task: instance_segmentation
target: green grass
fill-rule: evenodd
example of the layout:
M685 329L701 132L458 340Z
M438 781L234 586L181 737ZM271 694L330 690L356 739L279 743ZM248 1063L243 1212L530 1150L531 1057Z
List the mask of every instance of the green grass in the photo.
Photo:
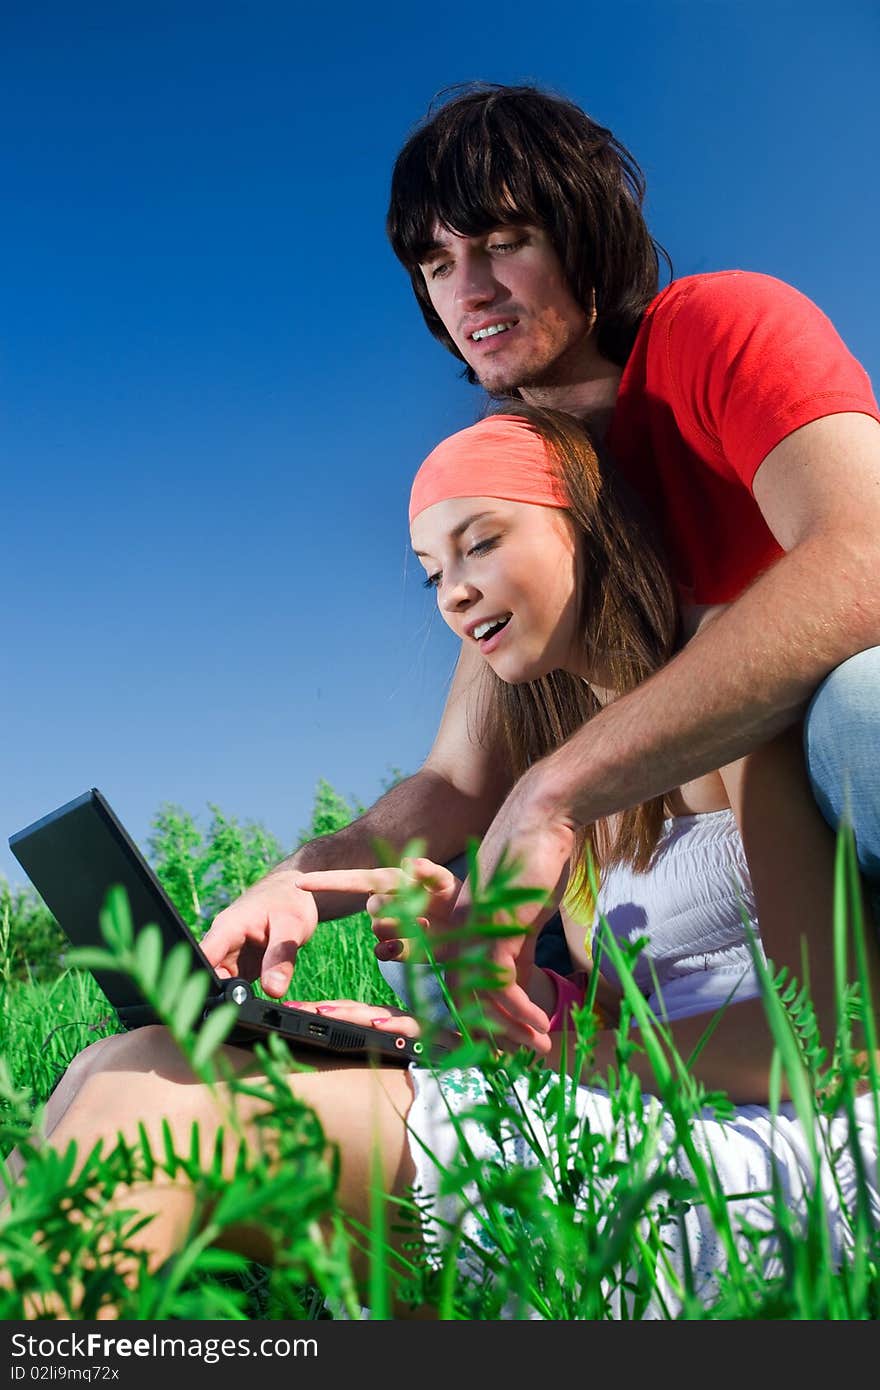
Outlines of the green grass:
M0 983L0 1058L4 1058L14 1085L32 1088L36 1100L44 1100L73 1057L95 1039L120 1030L115 1014L91 976L81 969L67 969L48 981L35 980ZM365 913L334 923L320 923L311 941L299 953L294 983L286 994L301 999L352 998L392 1004L399 1002L380 974L373 953L374 936Z

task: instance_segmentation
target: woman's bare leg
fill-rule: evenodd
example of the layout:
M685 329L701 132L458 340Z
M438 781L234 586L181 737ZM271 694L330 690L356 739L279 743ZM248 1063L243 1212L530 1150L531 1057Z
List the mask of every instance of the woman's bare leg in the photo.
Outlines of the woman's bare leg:
M83 1155L101 1138L112 1148L119 1133L134 1142L142 1122L157 1153L162 1151L162 1119L167 1119L181 1154L189 1151L192 1122L198 1122L206 1164L212 1154L218 1126L229 1126L223 1107L224 1085L215 1096L193 1074L166 1029L148 1027L99 1042L75 1060L48 1104L46 1120L47 1139L61 1151L73 1140ZM295 1095L314 1109L329 1143L338 1145L341 1168L338 1200L345 1215L368 1224L372 1166L378 1156L385 1193L401 1197L414 1175L404 1124L412 1099L412 1087L403 1068L374 1068L330 1060L313 1072L291 1074L289 1083ZM154 1218L136 1237L154 1269L182 1245L195 1213L195 1194L188 1182L157 1173L155 1181L120 1192L120 1202ZM225 1233L224 1241L252 1258L268 1261L272 1254L268 1238L256 1229L241 1229ZM254 1123L266 1102L240 1095L235 1104L245 1141L255 1147L264 1142ZM253 1055L239 1048L223 1048L225 1059L235 1074L259 1075ZM230 1139L228 1158L231 1172L238 1140Z
M112 1050L114 1036L108 1036L90 1044L72 1060L45 1104L41 1121L41 1132L44 1138L50 1139L57 1125L72 1103L83 1084L98 1067L101 1054L109 1044ZM15 1180L19 1178L24 1165L24 1160L18 1150L13 1150L6 1157L6 1167L11 1177ZM0 1201L5 1195L5 1191L0 1184Z

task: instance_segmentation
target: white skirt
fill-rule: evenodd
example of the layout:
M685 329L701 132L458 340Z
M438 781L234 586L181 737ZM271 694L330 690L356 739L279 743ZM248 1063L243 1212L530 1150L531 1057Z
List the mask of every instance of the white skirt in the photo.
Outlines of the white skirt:
M691 1186L695 1163L712 1162L730 1219L732 1240L722 1238L705 1202L693 1196L670 1207L664 1178L637 1220L641 1231L661 1225L660 1259L652 1271L649 1297L619 1291L633 1286L633 1270L614 1277L613 1314L660 1318L680 1312L682 1289L689 1285L702 1304L712 1304L721 1290L732 1259L754 1259L757 1237L764 1277L782 1272L778 1249L770 1233L775 1227L773 1188L797 1223L805 1218L807 1199L817 1182L809 1144L791 1103L783 1103L775 1119L763 1105L740 1106L723 1123L708 1113L690 1125L695 1150L688 1156L677 1139L674 1121L655 1097L642 1096L642 1114L624 1119L607 1091L564 1083L548 1072L537 1094L534 1077L520 1076L506 1095L520 1117L491 1130L478 1112L492 1100L492 1087L476 1067L437 1074L423 1067L411 1068L415 1099L408 1118L409 1138L426 1238L439 1263L444 1245L454 1239L465 1288L492 1284L491 1268L502 1256L486 1212L486 1192L502 1195L517 1173L530 1173L535 1202L533 1237L535 1250L554 1223L542 1218L540 1202L554 1202L562 1156L585 1146L593 1153L605 1140L605 1168L573 1167L568 1160L570 1214L599 1201L599 1224L607 1219L609 1235L620 1212L614 1186L625 1167L628 1185L660 1173ZM820 1182L824 1196L831 1258L838 1265L850 1247L858 1181L854 1142L863 1156L873 1220L880 1218L874 1098L870 1093L856 1099L856 1141L843 1114L816 1123ZM558 1317L559 1300L551 1296L507 1301L500 1316ZM564 1101L568 1105L563 1144L553 1118ZM532 1253L527 1243L516 1258L528 1265ZM544 1252L544 1280L554 1261ZM462 1172L461 1155L468 1154L469 1171ZM584 1184L592 1183L604 1191L588 1193Z

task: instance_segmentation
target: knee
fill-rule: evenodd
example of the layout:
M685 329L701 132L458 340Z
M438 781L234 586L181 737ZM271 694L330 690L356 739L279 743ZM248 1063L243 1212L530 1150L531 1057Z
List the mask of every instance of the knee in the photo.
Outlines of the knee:
M126 1035L111 1035L92 1042L73 1058L54 1086L48 1102L51 1118L69 1106L82 1089L83 1085L106 1065L112 1065L111 1058L119 1053L121 1039Z
M816 691L810 703L804 725L804 745L808 771L816 799L826 819L835 827L846 813L852 819L861 846L872 860L876 855L880 804L880 648L875 647L855 655L829 674Z
M148 1097L155 1101L159 1094L170 1095L194 1080L192 1072L167 1029L157 1025L150 1025L103 1039L87 1048L74 1059L63 1080L69 1105L76 1101L81 1109L103 1113L117 1113L121 1118L134 1108L143 1110Z
M69 1085L79 1088L83 1083L99 1066L100 1058L107 1052L108 1048L112 1051L115 1045L117 1035L111 1035L95 1041L88 1045L72 1059L65 1071L59 1085Z
M880 692L880 647L875 647L856 654L829 673L816 690L809 705L806 719L807 733L816 738L837 733L842 722L845 728L856 726L872 728L878 723L878 696Z
M871 648L852 657L830 673L818 688L809 704L804 727L805 749L811 776L829 773L857 777L865 771L875 772L880 741L880 648Z
M164 1072L182 1062L180 1054L167 1029L159 1025L149 1025L137 1029L108 1036L89 1045L73 1059L63 1077L66 1082L80 1086L86 1081L101 1074L160 1069Z

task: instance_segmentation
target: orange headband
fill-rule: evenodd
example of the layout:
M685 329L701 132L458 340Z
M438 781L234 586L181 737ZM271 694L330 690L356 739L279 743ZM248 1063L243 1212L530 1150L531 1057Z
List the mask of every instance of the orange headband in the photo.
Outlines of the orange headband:
M525 418L498 413L446 438L427 457L419 469L412 486L409 510L410 523L422 511L440 501L461 497L483 496L563 508L569 506L569 500L555 469L545 440Z

